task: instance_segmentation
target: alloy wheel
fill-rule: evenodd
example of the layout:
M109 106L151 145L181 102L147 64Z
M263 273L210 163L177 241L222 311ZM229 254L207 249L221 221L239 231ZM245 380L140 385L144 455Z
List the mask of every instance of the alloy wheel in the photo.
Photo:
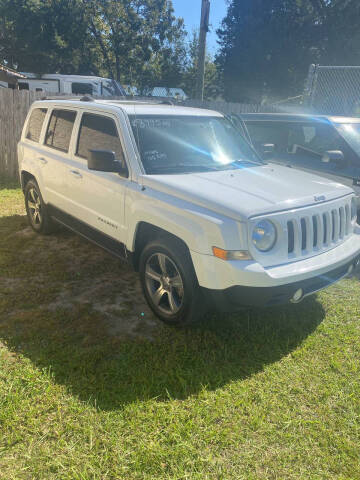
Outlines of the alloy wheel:
M33 187L29 189L28 194L27 201L29 213L30 215L31 221L35 227L39 227L40 226L42 221L41 206L41 202L39 194L36 189Z
M160 253L156 253L148 258L145 268L145 282L148 293L154 306L162 312L168 315L173 315L180 311L183 304L184 294L184 287L182 278L176 265L166 254Z

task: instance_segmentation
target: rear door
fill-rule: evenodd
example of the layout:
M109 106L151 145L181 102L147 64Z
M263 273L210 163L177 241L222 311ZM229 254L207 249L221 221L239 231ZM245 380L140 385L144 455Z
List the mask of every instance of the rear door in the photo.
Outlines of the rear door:
M19 167L20 171L25 170L34 174L40 187L40 189L44 194L45 185L44 180L44 176L46 173L45 167L46 163L42 154L42 146L41 146L44 128L45 128L48 109L46 108L37 107L32 109L30 115L23 133L21 141L18 146L18 151ZM46 195L43 196L46 202Z
M61 210L68 211L69 207L69 202L67 196L67 187L66 182L67 178L67 166L70 159L70 148L73 132L74 125L77 114L76 110L69 108L62 108L54 107L49 113L48 118L48 122L43 145L42 144L41 154L38 160L42 164L46 201Z
M72 214L86 224L123 243L126 241L126 230L124 213L126 188L129 182L128 178L116 173L90 171L86 165L90 150L95 149L112 150L116 154L116 159L126 165L123 142L120 126L117 116L110 113L100 112L83 111L82 115L78 122L76 139L72 159L72 165L67 172L67 179L69 191L69 197L72 203Z

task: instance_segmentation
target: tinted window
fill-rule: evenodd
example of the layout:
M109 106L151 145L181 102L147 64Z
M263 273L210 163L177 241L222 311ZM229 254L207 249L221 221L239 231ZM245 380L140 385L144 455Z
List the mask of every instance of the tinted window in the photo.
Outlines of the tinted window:
M287 146L288 142L288 125L278 122L271 122L267 123L259 122L247 122L246 125L255 149L259 149L261 152L261 145L268 144L274 144L276 152L286 151Z
M38 108L33 110L30 117L28 125L26 134L26 138L35 142L38 142L39 140L43 124L47 111L47 109L42 109Z
M344 142L335 129L329 124L319 122L309 123L281 122L270 121L268 122L247 122L247 127L255 148L259 148L263 144L270 143L275 145L275 152L280 153L295 153L297 146L305 148L315 154L321 155L328 150L342 150L344 147Z
M270 143L275 145L275 152L270 155L264 155L273 161L289 164L295 167L305 168L315 170L319 172L335 173L339 176L353 177L358 175L354 169L356 166L356 158L353 151L349 147L336 129L325 121L303 122L259 122L247 123L247 127L255 147L261 152L261 144ZM343 152L345 159L341 162L323 162L322 158L324 153L331 150L339 150Z
M90 114L83 114L80 128L77 151L77 155L78 155L84 158L89 158L89 150L95 149L102 150L109 150L115 152L116 160L120 161L125 166L124 154L118 134L115 122L110 118L98 115Z
M330 125L323 123L315 123L310 125L298 124L289 125L288 147L289 151L293 151L294 146L298 145L318 154L322 154L329 150L344 150L344 141L335 129Z
M72 85L72 93L75 94L93 94L93 88L92 84L83 83L79 83L73 82Z
M76 112L67 110L53 110L49 124L46 136L45 144L53 148L66 152L68 151L73 127L76 115Z

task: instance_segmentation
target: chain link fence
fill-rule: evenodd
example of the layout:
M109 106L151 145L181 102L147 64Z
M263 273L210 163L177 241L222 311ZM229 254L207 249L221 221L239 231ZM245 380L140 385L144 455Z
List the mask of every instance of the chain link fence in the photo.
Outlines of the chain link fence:
M305 91L305 105L310 108L312 112L319 114L355 116L360 116L360 66L327 66L311 65Z

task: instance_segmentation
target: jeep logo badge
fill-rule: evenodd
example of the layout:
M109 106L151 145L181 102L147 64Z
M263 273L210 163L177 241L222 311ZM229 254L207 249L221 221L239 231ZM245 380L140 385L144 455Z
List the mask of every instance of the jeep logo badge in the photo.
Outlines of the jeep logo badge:
M315 202L319 202L327 200L325 199L327 198L323 195L319 196L315 196L314 198Z

